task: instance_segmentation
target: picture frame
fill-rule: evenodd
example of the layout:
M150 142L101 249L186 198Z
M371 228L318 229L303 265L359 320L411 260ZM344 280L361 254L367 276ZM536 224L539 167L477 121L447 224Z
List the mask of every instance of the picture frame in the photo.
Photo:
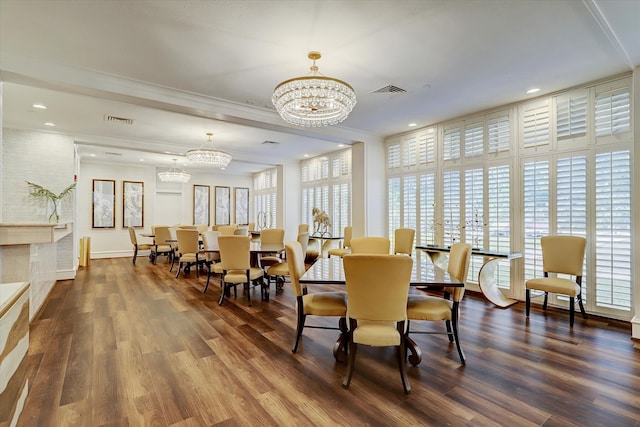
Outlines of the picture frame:
M144 182L136 181L123 181L122 189L122 225L124 229L130 226L137 228L141 228L144 227Z
M92 228L115 228L115 212L114 208L115 204L115 180L93 179L92 186Z
M230 187L222 186L215 186L215 225L230 225Z
M193 184L193 225L202 224L210 225L210 185L201 185Z
M239 225L248 225L249 221L249 188L241 187L234 187L235 197L234 196L235 203L235 223Z

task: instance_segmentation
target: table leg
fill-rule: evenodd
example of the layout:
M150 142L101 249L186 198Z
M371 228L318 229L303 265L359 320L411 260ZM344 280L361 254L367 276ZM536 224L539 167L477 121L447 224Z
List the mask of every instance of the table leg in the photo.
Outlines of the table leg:
M495 278L495 271L499 258L491 258L485 262L479 271L478 282L481 292L493 303L498 306L504 308L514 304L518 301L517 300L505 297L497 285L497 281Z

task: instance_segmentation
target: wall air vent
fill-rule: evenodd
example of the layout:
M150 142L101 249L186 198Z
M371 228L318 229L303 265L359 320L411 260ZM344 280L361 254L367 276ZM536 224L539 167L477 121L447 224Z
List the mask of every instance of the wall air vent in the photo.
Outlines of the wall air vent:
M390 84L374 91L371 93L404 93L408 92L406 90L396 86Z
M104 115L104 121L117 123L131 125L134 123L134 119L131 119L119 117L108 115Z

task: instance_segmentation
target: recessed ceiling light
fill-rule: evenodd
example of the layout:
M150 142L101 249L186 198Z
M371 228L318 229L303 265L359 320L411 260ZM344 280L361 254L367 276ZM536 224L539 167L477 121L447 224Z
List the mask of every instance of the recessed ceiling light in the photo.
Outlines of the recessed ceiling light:
M410 127L414 127L418 125L415 123L409 123L408 126Z
M141 162L144 162L146 160L142 158L138 160Z
M90 153L92 154L89 154L90 157L96 157L96 154Z
M526 94L532 94L540 91L540 88L533 88L528 90L527 89Z
M343 147L346 145L342 144L338 144L338 147L342 148Z
M47 107L45 105L41 104L33 104L32 106L37 109L47 109Z
M55 123L51 122L47 122L43 124L46 126L55 127L56 125Z
M309 157L309 154L304 154L303 157Z

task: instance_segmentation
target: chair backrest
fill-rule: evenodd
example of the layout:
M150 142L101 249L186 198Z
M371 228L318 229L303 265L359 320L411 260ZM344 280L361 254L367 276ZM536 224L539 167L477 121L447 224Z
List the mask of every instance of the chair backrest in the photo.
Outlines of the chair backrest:
M344 227L343 236L343 247L347 248L351 246L352 232L352 226L346 226Z
M450 251L447 272L455 278L463 282L465 281L468 274L471 254L471 245L464 243L456 243L451 246ZM454 301L461 301L464 294L465 288L463 287L453 287L449 288L445 288L445 291L450 292L453 296Z
M248 231L250 231L248 232L255 231L255 229L256 223L254 222L250 222L248 225Z
M248 228L245 226L240 226L242 227L237 227L234 231L234 235L238 235L247 236L248 234Z
M154 235L155 233L155 243L158 245L170 245L170 242L167 242L167 240L171 240L171 235L168 226L157 226L156 225Z
M354 254L389 254L390 246L390 239L383 237L360 237L356 238L352 238L350 243L351 245L351 252Z
M151 227L151 234L155 235L156 233L156 229L159 227L169 227L169 225L154 225L152 226Z
M298 229L298 234L306 232L310 231L309 230L309 225L307 224L299 224Z
M411 255L413 251L414 240L415 236L415 229L409 228L399 228L394 231L394 254L406 254Z
M179 228L176 232L178 243L178 251L182 254L193 254L198 252L199 248L199 240L198 231L195 229L185 229Z
M295 296L303 296L303 289L299 282L300 277L304 274L305 270L304 262L305 258L303 253L301 244L297 241L290 242L287 242L285 246L286 256L290 279Z
M306 256L309 240L309 233L307 232L300 232L297 237L297 242L301 244L302 252L303 256Z
M406 309L413 262L412 257L389 255L346 254L343 258L347 295L347 317L363 320L392 321L406 320Z
M246 270L250 269L250 238L247 236L225 235L220 235L218 238L218 244L220 251L221 262L223 263L225 270Z
M237 227L234 225L226 225L224 226L219 226L217 230L218 231L222 234L220 235L233 235Z
M133 227L129 226L128 228L130 240L133 245L137 245L137 238L135 230Z
M196 224L195 226L199 233L203 233L207 231L209 227L208 224Z
M541 244L543 259L543 266L544 272L565 274L576 276L582 276L584 259L586 244L586 239L578 236L559 235L553 236L543 236L541 239Z
M261 234L260 239L262 244L284 244L284 238L285 230L281 228L272 228L266 229L261 230Z
M218 237L220 236L220 232L218 231L207 231L203 233L202 232L203 243L204 249L212 249L214 250L219 248L218 243Z
M180 229L197 230L197 226L193 225L178 225L177 228Z

